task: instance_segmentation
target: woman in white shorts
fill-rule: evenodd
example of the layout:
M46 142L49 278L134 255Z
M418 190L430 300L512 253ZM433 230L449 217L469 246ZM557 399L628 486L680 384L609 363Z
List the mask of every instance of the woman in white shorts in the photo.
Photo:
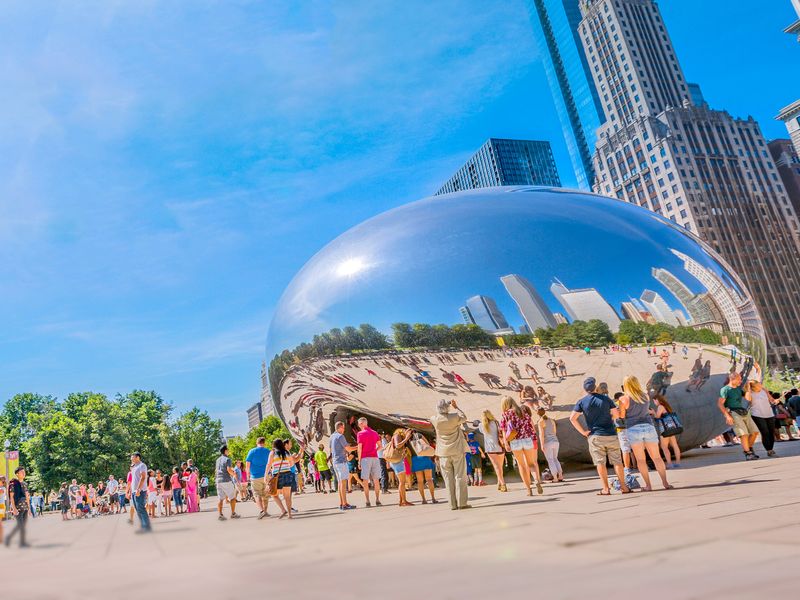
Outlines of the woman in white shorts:
M487 454L494 469L498 480L498 490L502 492L507 492L507 488L504 480L503 467L505 460L505 451L500 441L500 426L490 410L483 410L482 417L479 427L479 431L483 435L484 441L485 453Z
M664 490L673 488L667 481L666 467L660 453L658 433L655 428L650 407L650 400L637 378L631 375L626 377L623 381L623 389L624 395L620 397L619 404L620 416L624 418L628 441L636 458L637 466L645 484L642 491L651 491L652 488L648 470L645 451L653 462L661 479Z
M538 477L537 438L530 416L525 414L513 398L506 396L501 403L502 416L500 423L502 433L507 446L515 458L520 475L526 487L528 496L532 496L531 483L531 470L535 469L537 477L535 482L538 494L543 494L543 488Z

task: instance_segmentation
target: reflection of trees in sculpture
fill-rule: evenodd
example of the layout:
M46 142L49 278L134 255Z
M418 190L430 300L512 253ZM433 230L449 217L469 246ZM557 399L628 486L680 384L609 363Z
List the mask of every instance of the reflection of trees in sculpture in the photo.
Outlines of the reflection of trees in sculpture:
M698 329L682 326L676 327L662 323L653 324L623 320L616 338L621 343L656 343L674 342L687 343L699 343L713 345L721 343L720 335L709 329Z

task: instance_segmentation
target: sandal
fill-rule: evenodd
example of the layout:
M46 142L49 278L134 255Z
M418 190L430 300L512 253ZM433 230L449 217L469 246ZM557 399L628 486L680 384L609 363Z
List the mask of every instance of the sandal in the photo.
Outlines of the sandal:
M610 490L608 491L600 490L602 491L597 492L597 495L600 496L610 496L611 494Z

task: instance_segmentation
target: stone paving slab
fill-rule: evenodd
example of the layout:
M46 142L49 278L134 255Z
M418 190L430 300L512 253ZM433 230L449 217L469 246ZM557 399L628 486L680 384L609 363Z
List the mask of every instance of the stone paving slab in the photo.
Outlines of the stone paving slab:
M545 595L549 598L756 598L775 592L797 597L796 566L800 557L800 525L795 523L800 505L800 442L786 442L775 446L782 457L744 463L739 448L698 449L686 456L683 469L668 472L676 490L596 497L597 481L590 471L568 471L567 483L547 485L543 496L527 498L518 482L504 495L491 486L469 489L474 510L453 512L444 504L398 508L396 492L385 497L386 506L341 513L335 509L336 495L306 494L297 498L298 516L293 522L274 518L257 521L254 503L241 504L242 520L217 522L212 501L206 501L200 514L155 519L153 535L136 536L124 517L113 516L64 523L55 515L31 521L29 551L0 548L3 597L40 599L151 598L179 588L178 596L219 599L284 595L303 598L408 597L461 598ZM363 495L355 493L350 500L363 506Z

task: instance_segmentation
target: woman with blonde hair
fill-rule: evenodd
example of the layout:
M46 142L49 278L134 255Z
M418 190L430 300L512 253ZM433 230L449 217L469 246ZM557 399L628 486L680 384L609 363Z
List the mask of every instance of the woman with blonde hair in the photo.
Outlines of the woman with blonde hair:
M515 458L520 475L526 487L528 496L532 496L531 485L531 470L535 469L537 476L535 481L538 494L542 494L543 490L538 473L537 448L537 438L531 418L525 414L513 398L507 396L502 399L501 406L502 415L500 423L501 431L506 444Z
M624 419L628 439L635 457L639 471L645 483L643 491L652 491L645 451L654 464L662 482L664 489L669 489L673 487L667 482L666 468L659 451L659 437L655 428L650 408L650 399L635 376L629 375L623 379L623 389L624 395L620 397L619 402L620 417Z
M536 392L539 402L540 408L544 408L546 410L550 410L554 401L554 397L550 394L541 386L539 386Z
M662 437L660 443L662 451L666 460L666 469L680 468L681 452L677 440L677 436ZM661 418L666 414L674 412L670 404L663 395L656 394L654 400L656 404L655 413L655 418ZM671 457L674 456L674 463Z
M479 424L479 432L483 435L485 452L488 456L497 476L498 484L498 490L502 492L507 492L507 488L504 480L503 467L505 460L505 452L500 440L501 435L500 426L491 411L487 409L483 411L481 420Z

